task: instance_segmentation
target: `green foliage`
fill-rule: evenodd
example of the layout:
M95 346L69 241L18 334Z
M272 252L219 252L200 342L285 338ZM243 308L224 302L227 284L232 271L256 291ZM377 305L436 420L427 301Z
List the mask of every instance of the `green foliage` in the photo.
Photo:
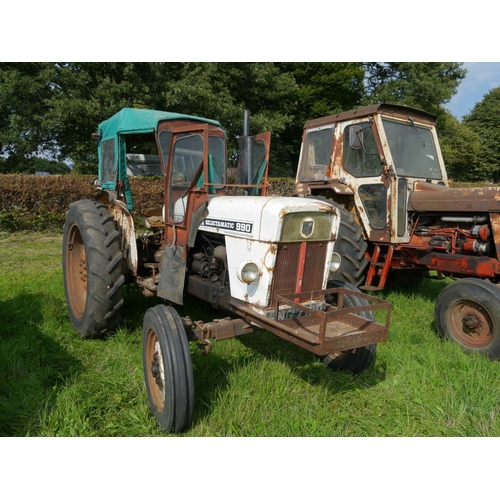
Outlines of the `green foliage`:
M52 63L0 63L0 154L22 158L32 157L43 150L51 151L55 145L45 124L45 120L50 108L48 102L53 94L51 86L53 67Z
M292 75L296 83L296 90L293 98L296 103L292 121L287 127L280 138L279 145L273 138L272 155L270 162L273 176L295 175L295 171L298 164L303 125L308 120L355 108L361 104L364 93L364 88L363 84L364 72L362 63L342 62L300 62L296 63L279 63L279 67L284 71Z
M437 131L442 152L449 179L460 181L475 181L482 180L483 177L479 169L478 159L481 151L480 138L466 123L461 123L453 116L447 110L441 109L438 114L438 118Z
M358 63L340 62L292 63L190 63L82 62L78 63L0 63L0 156L8 157L11 167L3 172L23 171L26 160L45 154L57 161L72 161L76 173L94 174L97 163L96 143L89 139L99 123L125 106L159 109L201 116L219 120L228 130L230 158L236 160L237 138L241 133L243 109L251 110L251 134L269 131L273 133L270 163L271 176L293 176L297 165L303 124L308 119L354 108L359 105L384 100L415 106L435 113L453 95L465 72L460 63ZM364 82L364 69L368 75Z
M268 179L269 184L269 188L268 193L272 196L292 196L295 188L295 184L294 179L287 177L284 178L272 178Z
M160 109L218 119L227 129L231 148L237 150L236 137L241 134L243 110L248 107L252 112L252 134L272 130L276 139L292 120L290 113L296 104L287 96L293 95L295 84L292 76L281 72L274 63L31 63L19 64L0 64L0 153L25 157L44 151L49 152L58 160L70 158L75 164L75 172L89 174L94 173L97 162L96 144L89 139L99 123L125 106Z
M500 182L500 87L496 87L486 94L481 102L477 103L470 113L464 117L464 124L470 128L479 138L480 147L478 153L474 179L478 180Z
M164 109L218 119L228 132L228 146L230 162L237 157L238 145L237 138L242 134L243 112L245 108L251 111L250 130L251 135L269 131L273 132L273 145L271 149L270 169L272 176L279 175L282 155L280 146L285 130L293 121L297 103L295 99L296 84L292 75L283 71L275 63L187 63L180 67L175 80L170 81L166 86ZM236 164L233 160L231 166L235 168Z
M391 62L387 63L365 63L365 68L367 72L367 92L366 103L380 102L395 103L418 108L436 114L441 106L449 101L457 91L459 85L466 75L466 69L462 68L462 63L448 62Z

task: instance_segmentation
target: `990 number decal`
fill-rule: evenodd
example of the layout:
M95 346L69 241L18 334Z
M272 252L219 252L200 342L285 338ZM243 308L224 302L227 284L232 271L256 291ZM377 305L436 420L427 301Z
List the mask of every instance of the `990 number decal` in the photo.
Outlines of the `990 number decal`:
M207 218L201 224L201 226L224 229L241 233L248 234L252 233L253 227L253 223L249 222L234 221L228 220L217 219Z
M252 224L250 223L236 222L236 226L235 230L240 232L247 233L251 233L252 231Z

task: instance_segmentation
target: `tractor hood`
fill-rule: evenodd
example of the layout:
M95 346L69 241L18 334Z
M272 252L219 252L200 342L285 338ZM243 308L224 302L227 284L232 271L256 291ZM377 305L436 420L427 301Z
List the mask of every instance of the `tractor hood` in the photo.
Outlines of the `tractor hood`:
M200 226L201 230L229 235L244 237L248 239L271 242L279 240L284 218L287 214L302 213L304 219L308 217L316 218L325 214L329 214L332 220L330 233L326 239L329 240L335 237L338 229L339 217L337 209L331 205L321 201L304 198L286 197L262 197L220 196L210 199L208 206L208 214ZM318 235L314 231L321 229L318 223L314 228L313 233L308 239L317 239Z
M410 195L408 203L408 211L424 212L481 212L496 213L500 212L500 187L468 188L451 188L444 186L422 182L415 183L415 190Z

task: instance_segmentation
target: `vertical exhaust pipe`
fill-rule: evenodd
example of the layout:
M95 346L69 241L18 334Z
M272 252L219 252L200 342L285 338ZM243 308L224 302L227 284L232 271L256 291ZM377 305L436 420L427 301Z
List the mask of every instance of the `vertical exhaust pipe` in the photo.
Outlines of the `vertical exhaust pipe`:
M249 133L250 111L245 108L243 119L243 135L240 139L240 145L238 174L239 184L253 184L254 179L253 166L253 140ZM251 192L249 187L245 191L247 195Z
M243 124L243 136L249 136L249 126L250 114L249 110L245 109L244 111Z

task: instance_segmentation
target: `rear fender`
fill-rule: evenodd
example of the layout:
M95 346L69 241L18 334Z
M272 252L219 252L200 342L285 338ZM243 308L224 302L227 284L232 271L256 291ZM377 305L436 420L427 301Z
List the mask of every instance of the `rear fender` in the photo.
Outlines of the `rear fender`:
M128 274L137 277L138 261L138 256L135 229L133 218L125 203L115 199L110 201L108 208L109 213L112 215L120 230L121 238L120 244L124 259L127 265Z
M408 202L408 210L423 213L429 212L472 213L500 213L500 187L453 188L445 187L430 184L416 183L415 186L416 190L411 193Z

